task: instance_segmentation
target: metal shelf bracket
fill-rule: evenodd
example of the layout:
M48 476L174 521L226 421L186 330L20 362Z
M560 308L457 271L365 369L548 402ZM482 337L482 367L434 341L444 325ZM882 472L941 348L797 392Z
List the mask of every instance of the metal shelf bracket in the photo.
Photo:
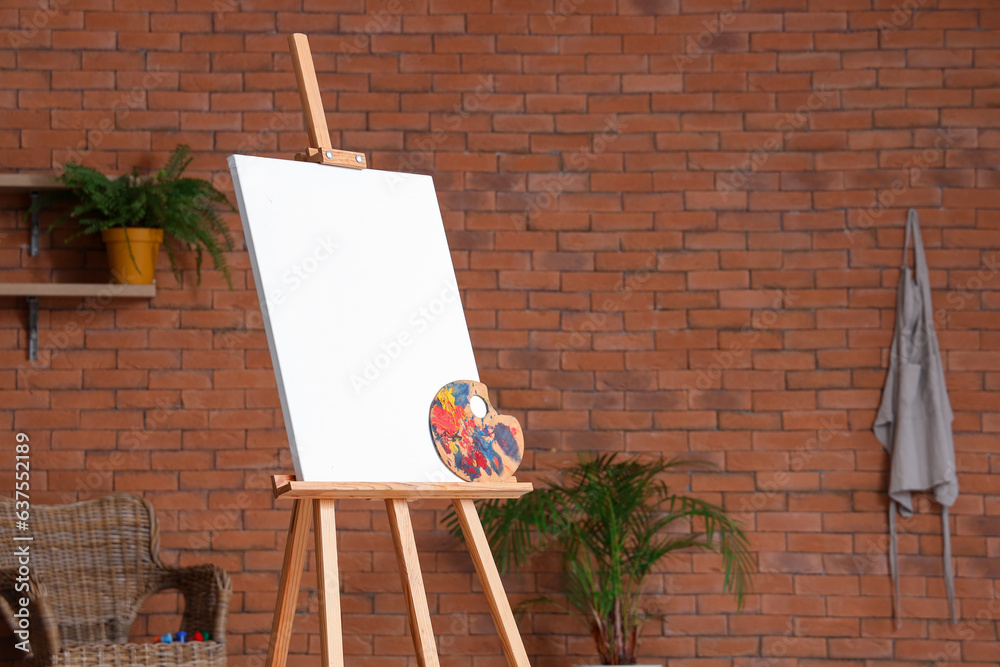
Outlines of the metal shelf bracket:
M27 296L29 321L28 325L29 360L37 360L38 356L38 297Z
M33 188L30 192L30 199L33 209L30 216L30 224L31 228L30 235L30 256L39 256L41 218L41 214L40 210L34 208L40 196L40 191Z

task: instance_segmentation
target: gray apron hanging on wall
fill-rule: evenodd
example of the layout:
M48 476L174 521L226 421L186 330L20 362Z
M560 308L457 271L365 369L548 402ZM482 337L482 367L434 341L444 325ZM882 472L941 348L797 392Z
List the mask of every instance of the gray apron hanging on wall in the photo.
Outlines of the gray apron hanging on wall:
M948 396L942 362L935 331L928 272L916 210L910 209L906 225L904 252L898 288L895 330L890 352L890 366L873 430L890 457L889 497L890 563L894 593L894 607L898 626L901 621L896 520L897 507L901 516L908 517L913 513L912 492L930 490L942 508L944 574L950 612L953 624L956 620L949 524L949 509L959 493L951 426L953 415ZM914 246L914 271L908 267L907 256L911 238Z

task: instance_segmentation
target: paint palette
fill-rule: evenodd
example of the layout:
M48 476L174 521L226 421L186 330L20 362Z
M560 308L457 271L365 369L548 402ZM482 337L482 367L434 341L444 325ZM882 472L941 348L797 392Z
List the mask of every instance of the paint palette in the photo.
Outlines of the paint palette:
M511 476L520 464L524 452L523 434L517 420L513 416L499 414L489 402L486 386L479 382L464 380L449 383L439 390L431 404L429 421L431 434L442 462L458 476L469 481L501 481Z

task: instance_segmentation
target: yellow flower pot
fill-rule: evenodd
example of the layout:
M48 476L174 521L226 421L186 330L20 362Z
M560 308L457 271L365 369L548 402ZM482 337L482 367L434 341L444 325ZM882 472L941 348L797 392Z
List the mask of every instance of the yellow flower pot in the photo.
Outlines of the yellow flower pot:
M158 252L164 236L162 229L144 228L115 228L102 231L102 238L106 244L110 271L114 282L121 284L150 284L154 282Z

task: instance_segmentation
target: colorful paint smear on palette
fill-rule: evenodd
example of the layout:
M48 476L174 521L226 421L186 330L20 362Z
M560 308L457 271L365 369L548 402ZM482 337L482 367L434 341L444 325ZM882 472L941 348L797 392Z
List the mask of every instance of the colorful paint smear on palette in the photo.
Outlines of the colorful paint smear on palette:
M441 388L432 402L430 412L430 431L439 455L444 463L461 478L470 481L500 481L512 475L520 463L523 455L523 435L519 424L514 417L497 413L488 400L487 387L481 383L472 381L455 381ZM471 406L472 396L479 396L486 403L487 413L483 418L476 417Z

